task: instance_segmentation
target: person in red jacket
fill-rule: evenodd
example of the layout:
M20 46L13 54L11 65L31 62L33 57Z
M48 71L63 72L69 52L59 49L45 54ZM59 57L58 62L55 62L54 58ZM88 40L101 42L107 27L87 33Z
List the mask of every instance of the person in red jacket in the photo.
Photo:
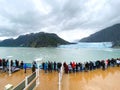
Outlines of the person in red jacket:
M72 64L73 73L74 71L75 73L75 66L76 66L74 61Z
M66 63L65 68L65 73L68 73L68 65Z

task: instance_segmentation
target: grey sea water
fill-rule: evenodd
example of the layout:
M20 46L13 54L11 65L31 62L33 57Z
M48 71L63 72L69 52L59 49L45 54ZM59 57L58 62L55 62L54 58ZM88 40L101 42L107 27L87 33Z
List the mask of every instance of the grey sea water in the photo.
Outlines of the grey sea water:
M75 61L80 62L91 61L107 59L110 58L108 59L115 58L119 58L120 56L120 49L118 49L110 48L112 44L107 42L105 43L81 43L69 45L62 45L58 47L53 47L49 48L51 47L34 48L18 47L0 47L0 58L6 58L7 60L8 56L14 56L10 58L14 60L16 59L19 60L23 60L25 62L31 63L33 61L38 58L42 58L44 62L45 61L53 61L60 62L58 61L62 62L64 61L68 62Z

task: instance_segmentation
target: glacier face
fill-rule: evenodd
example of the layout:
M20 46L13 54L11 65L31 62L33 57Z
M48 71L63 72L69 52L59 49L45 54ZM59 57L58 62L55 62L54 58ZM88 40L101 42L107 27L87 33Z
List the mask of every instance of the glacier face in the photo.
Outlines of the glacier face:
M95 43L97 42L88 43L84 42L79 42L81 43L67 45L60 45L59 48L111 48L112 46L112 42L99 42Z

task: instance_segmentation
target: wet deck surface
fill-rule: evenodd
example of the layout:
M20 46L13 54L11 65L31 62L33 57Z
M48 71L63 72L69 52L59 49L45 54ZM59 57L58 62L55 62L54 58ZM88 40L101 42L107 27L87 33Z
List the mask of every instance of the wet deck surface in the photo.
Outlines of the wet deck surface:
M105 71L101 70L96 70L88 72L82 72L81 74L81 72L69 74L70 75L65 75L63 76L62 85L62 89L60 90L120 90L120 67L118 68L119 67L115 67L113 68L109 68L106 70Z
M10 77L7 72L1 72L0 70L0 90L4 90L4 86L8 84L13 84L11 85L15 86L22 81L24 80L22 79L26 78L24 77L31 74L32 73L31 70L27 70L27 72L25 75L24 70L21 70L13 73L12 74Z
M58 90L58 72L56 71L57 72L47 73L43 73L45 72L41 70L40 73L40 85L34 90Z
M112 67L114 68L109 68L106 70L105 71L101 70L96 70L88 72L79 72L75 73L65 74L64 73L61 86L61 90L120 90L119 87L120 89L120 67ZM45 72L41 70L40 73L40 82L39 86L34 90L58 90L58 72L47 73L43 73ZM4 86L8 84L9 83L13 85L14 86L16 85L25 78L25 76L30 74L32 73L31 70L27 70L27 74L25 74L23 70L20 70L20 71L13 73L12 76L7 76L9 75L5 73L1 73L0 71L0 90L4 90Z

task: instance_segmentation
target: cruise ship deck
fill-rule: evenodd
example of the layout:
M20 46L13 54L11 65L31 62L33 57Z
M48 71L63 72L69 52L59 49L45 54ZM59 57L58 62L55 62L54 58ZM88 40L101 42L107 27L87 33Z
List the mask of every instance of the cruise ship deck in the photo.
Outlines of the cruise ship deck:
M95 70L87 72L79 72L67 74L63 74L63 76L61 84L61 90L119 90L120 86L119 88L120 78L120 67L111 67L109 68L104 71L99 69L100 70ZM39 86L34 89L36 90L59 90L58 83L58 72L46 73L45 74L43 70L41 70L40 73L40 82ZM31 74L32 72L30 68L25 75L24 70L21 70L14 73L10 76L6 73L0 72L0 90L4 90L4 86L8 84L13 84L11 85L15 86L22 81L25 77L26 76Z

